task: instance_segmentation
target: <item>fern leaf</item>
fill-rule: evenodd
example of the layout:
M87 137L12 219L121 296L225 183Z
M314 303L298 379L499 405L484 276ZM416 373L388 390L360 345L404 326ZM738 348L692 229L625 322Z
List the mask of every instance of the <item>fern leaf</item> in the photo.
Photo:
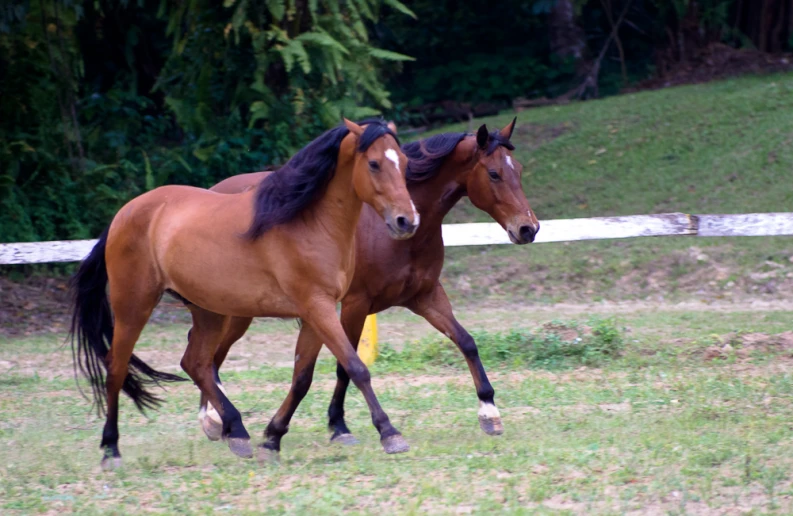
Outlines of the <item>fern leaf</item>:
M387 50L376 48L370 48L369 53L372 57L383 60L394 61L415 61L415 58L399 53Z
M350 54L346 47L332 37L327 33L323 31L315 31L313 32L307 32L302 34L295 39L303 42L315 44L315 45L330 48L336 50L346 55Z
M280 45L276 45L273 50L278 53L282 60L284 64L285 69L287 73L291 72L291 71L294 66L294 56L288 46Z
M382 3L394 9L415 19L417 19L417 15L410 9L408 7L398 0L382 0Z
M363 18L370 20L376 19L367 1L368 0L355 0L357 7L358 11Z
M290 54L301 67L304 73L308 74L311 70L311 66L310 59L301 41L296 39L290 41L284 48L285 51Z
M318 4L319 0L310 0L308 1L309 13L312 20L316 20L318 11Z
M285 15L286 9L285 0L266 0L266 4L268 9L270 13L273 17L275 21L281 21Z

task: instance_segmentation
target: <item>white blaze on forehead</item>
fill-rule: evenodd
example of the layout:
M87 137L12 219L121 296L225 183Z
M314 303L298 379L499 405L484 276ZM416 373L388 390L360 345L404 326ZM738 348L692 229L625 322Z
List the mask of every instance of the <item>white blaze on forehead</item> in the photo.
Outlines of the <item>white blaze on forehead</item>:
M385 157L394 163L394 164L399 170L399 157L397 152L393 149L387 149L385 152Z
M505 159L507 164L510 168L514 170L514 166L511 157L512 156L506 155Z
M418 226L420 222L420 217L412 200L411 201L411 206L413 211L414 221L414 226Z

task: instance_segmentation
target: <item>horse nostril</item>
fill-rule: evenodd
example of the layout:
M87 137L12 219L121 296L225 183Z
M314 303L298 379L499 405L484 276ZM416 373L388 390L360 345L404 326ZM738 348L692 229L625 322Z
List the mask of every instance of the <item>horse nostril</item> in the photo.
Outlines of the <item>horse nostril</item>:
M529 242L533 242L536 233L535 228L529 225L524 225L519 228L519 233L522 240Z
M398 216L396 219L396 223L397 227L400 231L405 232L411 229L411 225L407 218L403 216Z

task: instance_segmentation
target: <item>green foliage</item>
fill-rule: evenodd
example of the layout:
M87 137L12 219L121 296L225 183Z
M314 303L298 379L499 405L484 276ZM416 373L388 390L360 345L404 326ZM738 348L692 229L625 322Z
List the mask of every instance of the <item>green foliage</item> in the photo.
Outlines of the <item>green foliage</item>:
M580 63L561 62L549 53L549 18L558 0L485 2L470 0L415 0L409 7L398 0L241 0L173 2L154 0L96 2L90 0L7 0L0 9L0 205L0 241L60 239L96 236L127 199L168 182L206 187L227 176L282 162L323 130L338 123L340 117L361 118L381 113L400 120L410 119L413 106L447 100L508 106L515 97L553 96L569 91L580 73ZM774 49L788 48L791 35L788 19L757 16L758 5L732 0L635 2L619 35L624 56L612 47L601 64L600 93L616 93L628 82L646 77L657 64L683 57L701 42L716 41ZM599 51L611 32L610 19L627 1L572 0L576 21L587 36L588 59Z
M0 13L0 206L0 242L92 237L99 233L125 201L145 191L167 183L208 186L228 176L282 162L324 129L337 124L342 116L359 119L392 107L380 77L384 69L396 69L410 57L390 50L378 50L370 39L370 29L379 19L382 5L410 16L410 10L398 1L360 0L351 1L227 0L222 4L206 1L179 3L151 1L99 3L75 0L16 0Z
M573 323L552 323L534 331L519 329L514 329L504 333L478 332L473 333L482 361L490 366L502 365L514 367L535 367L555 369L580 365L596 366L619 355L623 348L622 332L614 320L593 318L584 325ZM411 369L429 366L451 366L465 368L465 363L460 352L448 339L432 337L405 346L404 350L398 351L387 345L382 346L377 364L393 369Z

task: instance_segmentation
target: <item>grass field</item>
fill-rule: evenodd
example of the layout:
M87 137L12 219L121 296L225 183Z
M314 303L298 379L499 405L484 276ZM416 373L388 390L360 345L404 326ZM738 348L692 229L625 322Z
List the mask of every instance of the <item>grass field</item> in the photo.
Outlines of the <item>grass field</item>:
M745 510L785 514L793 510L793 442L792 307L762 307L736 313L728 305L701 309L645 306L635 310L569 307L543 311L483 309L459 314L476 335L504 418L505 435L493 439L478 430L476 397L462 357L418 319L400 311L383 315L381 327L386 352L372 369L375 389L388 413L413 447L406 455L386 456L381 450L362 398L356 391L348 400L348 422L362 443L353 447L329 446L324 416L333 384L333 363L324 356L310 393L300 407L285 438L280 463L263 465L233 457L223 444L206 441L196 422L197 391L189 383L168 389L163 409L141 417L127 399L122 403L121 448L126 464L120 472L101 473L98 466L101 425L72 382L69 349L62 346L62 334L10 340L4 348L0 386L0 511L6 514L63 511L133 513L143 510L193 514L216 511L290 513L459 513L501 510L534 513L722 514ZM261 323L233 351L224 380L255 441L285 395L292 370L285 366L296 331L292 323ZM163 369L174 368L181 352L186 325L148 327L139 347L141 355Z
M704 213L739 213L793 211L793 129L788 118L793 109L793 74L772 76L754 77L614 97L603 100L520 112L514 141L516 155L526 168L524 186L532 206L540 220L547 219L671 212ZM549 303L569 299L577 300L667 298L739 299L745 295L773 297L793 289L793 246L790 238L739 239L667 238L588 242L524 247L460 248L448 250L445 283L460 302L481 297ZM450 221L485 221L488 217L465 203L452 213ZM515 114L507 114L484 120L489 126L504 127ZM769 261L787 268L769 274ZM470 279L485 276L484 282Z
M126 400L122 402L121 447L126 466L116 473L99 472L101 421L74 385L70 350L63 345L64 293L58 285L42 289L52 300L38 300L35 284L10 307L17 336L0 330L0 513L213 513L481 513L672 514L793 513L793 467L793 242L790 238L662 239L448 249L443 281L461 322L476 336L504 421L505 435L493 439L478 430L476 397L468 371L456 350L421 320L400 309L379 316L382 355L372 369L373 384L385 409L413 447L407 455L387 456L381 450L363 400L356 391L347 398L348 423L362 443L355 447L329 446L324 417L334 382L334 364L325 350L311 391L300 407L284 440L281 463L263 465L234 458L222 443L208 443L196 423L197 390L189 384L169 388L163 408L144 417ZM793 75L746 78L523 112L513 141L526 168L525 188L539 219L679 211L698 213L789 211L793 208L793 125ZM288 389L297 329L292 321L260 321L230 353L223 378L256 442ZM182 311L160 310L135 351L158 369L177 371L189 323ZM450 222L486 220L464 203L452 213ZM504 126L513 114L484 120L491 126ZM26 329L25 316L38 319Z

